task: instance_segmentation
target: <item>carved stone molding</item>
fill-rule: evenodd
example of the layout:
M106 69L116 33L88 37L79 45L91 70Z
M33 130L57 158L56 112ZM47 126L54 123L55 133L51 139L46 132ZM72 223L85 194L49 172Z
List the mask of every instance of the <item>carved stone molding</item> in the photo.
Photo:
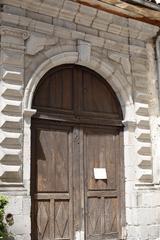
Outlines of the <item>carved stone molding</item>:
M25 123L29 126L27 127L30 127L31 119L31 118L35 113L36 115L37 110L35 109L24 109L23 115Z
M34 115L37 111L36 109L24 109L23 116L26 117L31 118L33 114Z
M58 38L53 35L54 36L47 36L43 34L36 33L32 33L26 43L26 53L29 55L34 55L43 50L45 46L56 45L57 41L58 43Z
M134 130L135 129L137 125L136 121L132 120L134 121L128 120L123 120L122 122L125 128L129 129L133 129Z
M79 61L90 62L91 52L91 43L84 41L80 40L79 39L77 43L78 47L79 57Z
M26 40L29 38L30 34L30 32L25 30L14 28L6 26L1 26L0 29L0 35L5 36L5 35L7 36L11 36L19 38L23 38L21 39Z

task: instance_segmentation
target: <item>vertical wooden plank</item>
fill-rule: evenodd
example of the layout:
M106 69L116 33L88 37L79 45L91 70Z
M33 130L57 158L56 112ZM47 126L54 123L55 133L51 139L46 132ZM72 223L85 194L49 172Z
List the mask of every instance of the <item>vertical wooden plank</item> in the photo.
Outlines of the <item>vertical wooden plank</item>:
M112 189L112 190L116 188L116 169L115 148L115 131L111 132L106 129L94 130L96 129L89 129L91 130L87 130L86 135L87 139L86 140L86 150L85 154L86 156L87 170L87 174L88 188L91 190L100 190ZM93 172L94 168L106 168L106 169L108 173L108 179L106 180L95 180L94 177Z
M50 231L49 225L50 225L49 206L49 201L41 200L39 202L38 200L38 205L37 220L38 236L38 240L48 240L50 236L48 235L50 235L49 231Z
M91 73L90 71L84 70L83 71L83 84L82 91L83 101L82 110L86 112L106 113L115 113L119 114L119 109L117 109L117 105L118 103L115 95L112 89L108 85L106 81L104 81L96 75Z
M68 68L70 69L65 69L62 73L62 108L64 109L68 109L73 110L73 77L72 68Z
M85 198L84 200L85 195L85 191L84 186L85 182L84 177L84 149L83 151L84 145L84 133L83 128L80 128L80 144L79 142L80 146L80 191L81 189L80 194L80 198L81 200L80 204L81 212L80 219L81 225L80 223L81 237L83 239L85 239L85 232L84 234L85 230Z
M48 191L55 192L53 191L62 192L67 192L68 190L68 164L69 159L68 154L68 139L69 129L67 129L69 128L56 130L52 129L47 129L43 128L45 129L39 129L39 137L37 134L38 150L37 164L38 168L38 191L44 192ZM61 147L63 144L63 148Z
M50 239L55 239L55 211L54 207L55 203L53 198L51 199L50 200Z
M102 232L103 227L102 226L103 223L102 218L103 218L102 215L104 214L103 203L102 199L98 197L95 196L95 197L88 198L87 215L87 237L98 235L100 235L105 232Z
M49 168L48 170L50 175L49 178L51 184L54 184L55 181L55 191L62 192L67 192L69 187L68 178L68 170L69 172L68 165L69 158L68 153L69 152L68 150L69 144L68 146L69 136L69 129L64 129L57 131L56 130L52 139L53 142L52 143L51 142L53 151L52 152L52 160L50 161L53 161L53 157L54 158L55 164L55 179L51 170L52 162L50 164ZM62 147L63 145L63 149Z
M77 68L73 68L73 81L74 97L74 113L77 117L78 116L80 115L80 111L82 98L82 85L83 71L80 69L76 67Z
M64 239L69 238L69 200L56 199L55 202L54 209L55 207L55 238L58 239Z
M117 220L118 216L117 214L118 200L117 198L105 198L104 212L105 218L105 226L104 233L117 233L118 231L118 224Z
M73 131L73 185L74 193L73 191L74 197L73 195L74 209L74 233L75 235L77 231L80 231L81 224L80 219L81 221L81 210L80 201L81 203L80 196L80 191L81 193L80 184L80 146L80 133L78 128L76 126Z
M105 210L104 212L105 206L105 198L103 197L101 197L102 206L101 217L101 232L102 234L105 233Z

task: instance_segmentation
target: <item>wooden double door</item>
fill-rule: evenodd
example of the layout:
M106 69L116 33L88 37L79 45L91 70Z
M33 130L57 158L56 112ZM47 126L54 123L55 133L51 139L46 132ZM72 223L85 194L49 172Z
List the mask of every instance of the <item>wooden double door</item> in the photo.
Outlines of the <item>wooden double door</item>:
M62 105L58 108L47 106L37 106L42 102L35 97L33 104L38 109L38 113L32 121L32 165L31 184L32 206L32 240L97 240L120 239L123 219L123 203L122 199L123 191L123 176L122 172L123 164L122 141L122 128L118 122L119 121L112 118L115 113L94 112L88 111L84 111L76 105L76 111L73 110L74 114L67 112L67 108L62 110ZM76 75L75 66L69 66L69 69L72 73L69 79L74 79ZM82 69L83 73L80 78L82 82L86 69ZM54 81L54 72L51 73L52 81ZM82 94L78 95L79 97L83 97L83 88L81 88ZM105 114L111 119L105 121ZM65 81L66 77L61 75L61 79ZM60 89L58 97L64 92ZM77 114L77 109L81 109L81 113ZM74 94L74 102L78 96ZM46 77L50 82L51 77ZM80 103L84 103L84 101L77 101ZM98 98L97 101L103 101ZM93 88L91 83L90 88Z

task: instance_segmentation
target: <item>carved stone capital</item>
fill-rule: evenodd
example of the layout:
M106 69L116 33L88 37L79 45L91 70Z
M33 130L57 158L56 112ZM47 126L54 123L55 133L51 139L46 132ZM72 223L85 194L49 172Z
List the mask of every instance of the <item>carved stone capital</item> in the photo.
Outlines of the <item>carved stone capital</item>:
M34 115L37 111L36 109L24 109L23 116L26 117L31 118L33 114Z
M25 30L14 28L6 26L1 26L0 29L0 35L5 36L5 35L8 36L14 36L12 37L22 38L24 40L28 39L30 35L30 32Z
M131 120L123 120L122 122L125 128L130 129L128 128L132 129L135 129L137 125L136 122L137 121Z

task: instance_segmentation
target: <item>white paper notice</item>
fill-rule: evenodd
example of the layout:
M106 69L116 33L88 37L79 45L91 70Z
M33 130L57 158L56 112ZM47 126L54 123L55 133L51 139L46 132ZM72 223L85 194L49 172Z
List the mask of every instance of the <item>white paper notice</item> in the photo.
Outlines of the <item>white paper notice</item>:
M94 168L94 178L98 180L98 179L102 180L100 179L107 179L107 175L106 168Z

